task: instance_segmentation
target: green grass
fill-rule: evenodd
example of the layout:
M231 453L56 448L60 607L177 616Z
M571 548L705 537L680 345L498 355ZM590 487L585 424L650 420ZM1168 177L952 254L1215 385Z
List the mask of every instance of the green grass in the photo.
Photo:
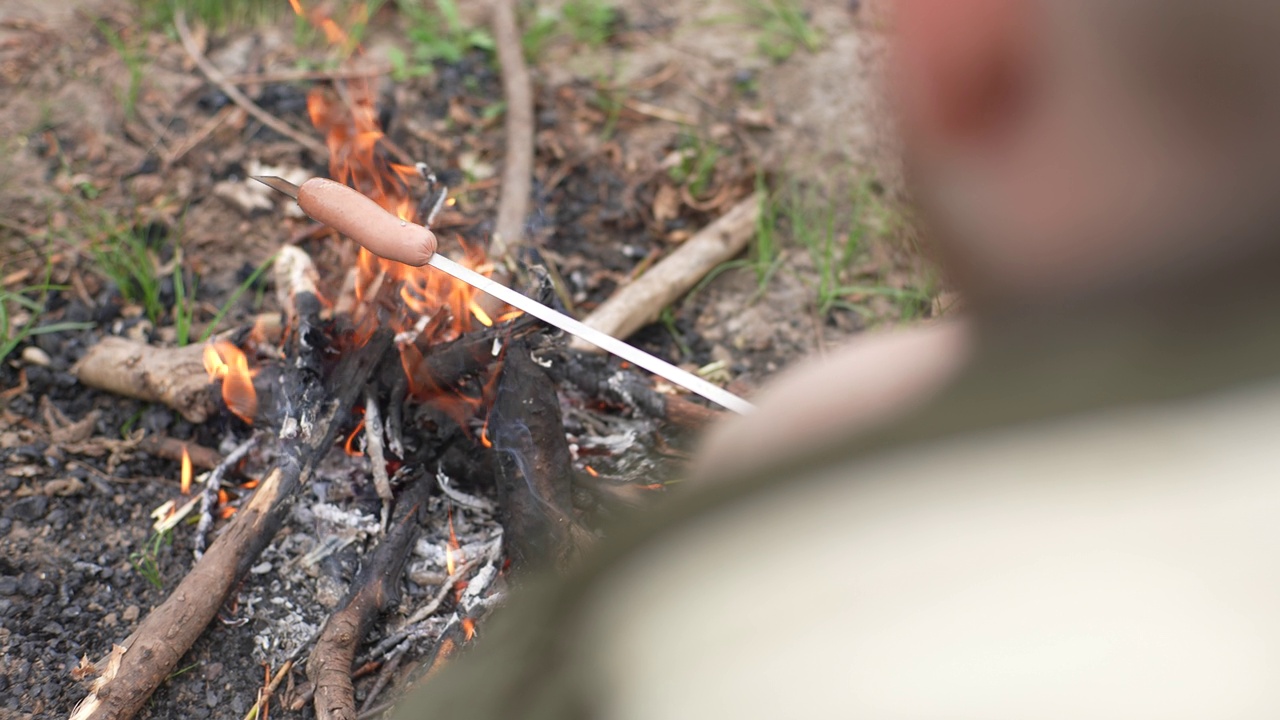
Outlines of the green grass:
M167 312L161 300L161 288L158 264L155 251L145 237L129 224L102 212L96 227L98 238L91 249L99 271L114 282L126 301L140 305L153 325L158 325Z
M131 119L135 116L145 70L145 59L139 42L127 42L124 36L102 20L94 20L95 25L125 64L128 74L128 83L121 95L120 99L126 118Z
M153 534L147 541L143 548L130 554L128 560L136 572L159 591L164 589L159 557L164 548L172 546L173 540L173 533L171 529L161 533Z
M601 0L569 0L562 6L562 18L566 30L577 41L592 47L602 46L613 36L619 16L615 7Z
M248 289L258 284L259 280L265 272L276 260L277 255L272 255L255 269L232 293L219 309L200 337L199 341L204 342L214 333L227 313ZM259 295L258 306L262 303Z
M614 37L620 24L620 14L614 6L602 0L567 0L558 13L548 8L539 6L534 8L531 16L526 15L522 23L525 29L522 35L522 44L526 59L534 63L551 41L561 38L570 38L574 41L593 48L604 46Z
M778 62L784 61L800 49L813 53L822 47L823 35L811 25L806 13L797 0L745 0L749 12L750 22L760 30L757 45L761 52L773 61Z
M97 238L90 247L98 272L115 283L126 301L141 306L148 319L157 328L167 321L172 321L176 334L176 343L182 347L192 340L191 332L197 319L199 276L186 269L182 247L176 247L170 275L174 288L173 307L169 308L162 297L161 270L158 255L159 248L155 247L129 223L105 213L100 213L97 220L86 224L87 234ZM218 309L198 339L201 343L214 333L238 300L259 281L275 259L273 255L256 268L230 295Z
M215 30L222 30L232 27L249 27L274 21L284 16L291 15L292 11L287 0L135 0L147 28L155 29L171 27L176 11L183 10L190 22L203 24Z
M681 158L679 163L668 171L669 176L676 184L685 186L694 198L702 198L712 186L717 162L725 155L725 151L718 145L701 134L685 134L680 137L677 144Z
M431 73L435 62L458 63L471 50L480 50L491 55L496 48L492 35L485 29L466 26L463 22L455 0L435 0L431 2L406 0L397 4L404 21L404 32L410 43L409 54L394 48L389 51L394 78L399 80Z
M826 199L815 191L793 187L787 190L778 217L784 220L792 240L808 252L814 274L801 277L814 289L816 309L822 317L838 309L850 311L871 319L872 314L865 301L871 297L884 297L893 300L903 318L917 316L927 308L932 296L932 288L900 288L884 283L878 277L855 274L854 263L864 255L867 245L874 237L895 231L900 220L872 190L869 182L856 183L846 202Z
M39 325L50 292L66 290L65 286L50 284L52 266L47 264L43 281L12 291L0 288L0 362L2 362L24 342L34 336L58 332L91 329L95 324L86 322L58 322Z

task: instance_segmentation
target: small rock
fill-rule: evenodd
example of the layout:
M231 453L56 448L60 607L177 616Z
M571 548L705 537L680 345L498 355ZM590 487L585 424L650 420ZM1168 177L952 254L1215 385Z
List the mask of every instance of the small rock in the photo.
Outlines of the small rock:
M3 513L5 517L25 522L32 522L41 518L48 512L49 498L42 495L33 495L11 502L5 509Z
M263 562L251 568L250 573L256 575L262 575L271 572L273 565L269 562Z
M21 358L26 364L44 367L48 367L52 364L52 360L48 353L38 347L33 345L25 347L21 354Z
M112 612L102 618L102 624L107 627L115 627L119 622L118 613Z
M126 622L132 623L138 619L140 615L140 608L136 605L130 605L122 612L122 619Z

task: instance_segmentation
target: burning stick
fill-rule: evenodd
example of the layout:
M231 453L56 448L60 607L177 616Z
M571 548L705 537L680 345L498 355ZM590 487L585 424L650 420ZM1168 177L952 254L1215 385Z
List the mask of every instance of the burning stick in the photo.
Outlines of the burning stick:
M381 520L381 529L386 532L393 495L387 471L383 444L384 430L375 393L367 392L365 398L365 429L366 443L376 492L382 501Z
M259 436L255 434L238 446L230 453L206 477L200 496L199 518L193 539L193 552L195 560L199 561L204 553L206 537L213 521L212 508L222 478L228 470L238 464L257 442Z
M356 651L374 617L395 602L408 553L420 528L420 514L434 486L429 477L421 475L399 501L396 521L352 581L348 593L326 623L307 661L307 675L314 688L314 704L318 720L355 720L356 710L351 671Z

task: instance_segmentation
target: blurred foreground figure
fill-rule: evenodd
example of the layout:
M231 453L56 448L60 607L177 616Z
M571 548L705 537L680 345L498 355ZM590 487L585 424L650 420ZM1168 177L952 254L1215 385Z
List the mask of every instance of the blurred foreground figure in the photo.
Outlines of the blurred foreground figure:
M1280 143L1280 3L1239 0L901 0L897 23L896 81L913 172L942 254L969 307L968 328L942 327L877 341L794 373L760 398L759 413L718 430L698 465L703 485L618 533L570 579L529 588L489 628L476 652L431 678L399 710L403 718L1127 718L1280 717L1280 354Z

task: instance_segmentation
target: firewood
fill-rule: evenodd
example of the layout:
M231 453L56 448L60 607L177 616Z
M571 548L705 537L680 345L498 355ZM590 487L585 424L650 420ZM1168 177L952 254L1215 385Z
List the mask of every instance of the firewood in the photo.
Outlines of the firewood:
M73 720L130 718L140 710L157 686L172 673L182 655L189 649L283 523L296 492L329 448L372 372L390 346L390 331L379 331L362 347L348 352L325 383L320 374L322 348L312 344L314 331L305 325L297 328L293 365L296 400L282 426L280 454L276 467L266 476L245 507L240 509L208 550L164 602L148 614L125 645L119 672L84 699L72 716ZM312 297L305 304L315 307L303 317L314 317L319 305Z
M161 403L180 413L188 422L201 423L217 411L217 401L203 363L203 345L190 345L183 347L161 348L109 335L91 348L71 370L79 381L87 386L146 401Z
M435 484L430 476L423 474L416 478L411 488L398 500L395 520L387 533L353 579L346 595L329 618L319 636L307 662L307 676L314 689L314 705L318 720L356 720L356 706L351 671L357 648L376 616L395 602L409 553L420 529L421 512Z
M710 225L697 233L638 278L623 287L582 320L585 324L615 337L626 338L642 327L657 320L663 309L681 297L712 270L741 252L755 232L762 196L756 193L736 205ZM597 352L595 347L580 340L575 340L570 344L576 349Z
M514 566L518 568L566 568L575 556L578 544L586 539L586 534L573 519L571 494L572 462L564 432L563 420L555 387L545 371L531 359L525 343L516 343L507 354L487 428L496 454L496 479L508 545Z

